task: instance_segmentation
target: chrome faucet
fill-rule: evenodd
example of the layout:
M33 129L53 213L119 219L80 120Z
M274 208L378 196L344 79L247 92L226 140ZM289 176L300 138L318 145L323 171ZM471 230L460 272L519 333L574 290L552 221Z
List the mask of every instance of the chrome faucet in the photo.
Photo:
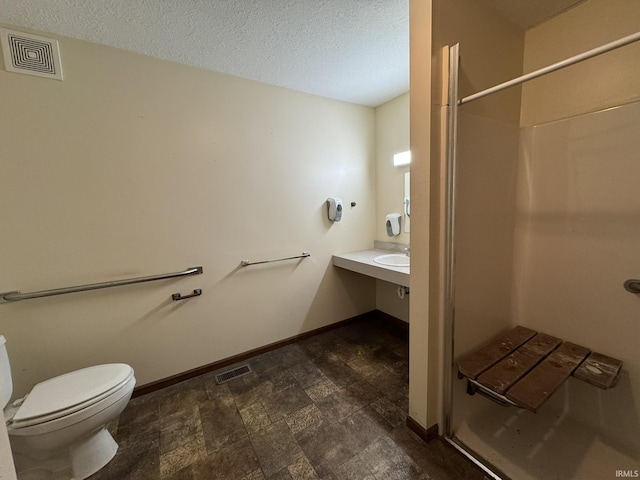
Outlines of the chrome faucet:
M404 253L405 251L406 256L410 257L410 247L408 244L407 247L403 248Z

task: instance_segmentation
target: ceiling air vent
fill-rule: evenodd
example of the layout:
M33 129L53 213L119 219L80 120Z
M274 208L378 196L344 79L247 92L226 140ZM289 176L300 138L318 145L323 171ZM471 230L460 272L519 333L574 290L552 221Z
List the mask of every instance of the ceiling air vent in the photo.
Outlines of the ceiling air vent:
M2 46L5 67L7 71L32 75L48 78L63 80L58 44L57 40L5 29L0 29L0 39Z

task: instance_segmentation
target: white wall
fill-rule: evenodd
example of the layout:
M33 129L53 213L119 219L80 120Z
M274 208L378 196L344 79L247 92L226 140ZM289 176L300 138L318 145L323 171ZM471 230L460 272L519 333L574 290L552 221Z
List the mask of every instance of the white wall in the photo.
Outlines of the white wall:
M0 231L0 248L5 252L0 281L0 291L32 291L176 271L202 264L205 275L1 305L0 330L5 336L13 367L16 395L24 394L34 383L69 370L103 362L130 362L141 385L374 309L375 282L331 266L331 253L370 248L375 235L374 109L347 104L67 38L59 38L65 77L63 82L0 71L0 163L0 203L4 208ZM294 254L311 251L309 259L239 269L241 259L257 260ZM347 204L342 222L333 224L326 219L325 198L336 194ZM172 292L190 293L195 287L204 289L201 298L172 303Z
M559 457L555 465L563 478L583 478L586 473L602 477L617 469L636 468L640 462L640 364L637 353L640 325L638 321L638 298L621 287L626 279L637 278L640 267L636 250L640 233L640 198L637 193L640 165L637 160L640 110L640 45L634 44L548 76L544 82L532 82L523 89L522 119L523 125L523 143L519 166L516 237L514 317L522 324L579 344L598 352L621 359L624 363L622 378L614 389L603 391L578 381L570 381L549 406L563 413L563 422L557 422L553 429L561 434L573 421L584 428L583 443L590 443L589 449L565 449L574 458L568 471ZM557 55L570 56L637 31L640 3L631 1L590 0L527 32L525 47L525 65L537 68L558 60Z

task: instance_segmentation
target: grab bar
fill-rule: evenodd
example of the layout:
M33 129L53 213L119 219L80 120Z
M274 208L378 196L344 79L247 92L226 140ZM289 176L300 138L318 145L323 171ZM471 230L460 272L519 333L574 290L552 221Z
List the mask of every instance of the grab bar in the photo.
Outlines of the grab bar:
M188 268L186 271L155 275L129 279L77 286L54 289L28 293L22 293L19 291L15 291L0 293L0 303L6 303L24 300L85 291L140 283L179 277L199 274L203 274L203 268L200 266Z
M626 291L627 291L634 294L640 294L640 279L630 279L625 281L623 285Z
M202 290L200 289L194 289L192 294L186 295L184 296L180 294L182 293L176 293L172 294L172 300L174 301L178 301L187 299L202 295Z
M244 267L252 265L262 264L294 259L305 258L310 256L310 252L303 251L302 254L294 256L279 258L260 261L256 261L244 260L241 261L241 266Z

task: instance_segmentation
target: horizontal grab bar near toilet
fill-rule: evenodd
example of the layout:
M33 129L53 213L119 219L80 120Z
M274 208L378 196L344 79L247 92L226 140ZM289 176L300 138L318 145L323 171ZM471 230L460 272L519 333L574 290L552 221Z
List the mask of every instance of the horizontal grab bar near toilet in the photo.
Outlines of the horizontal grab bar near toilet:
M630 279L625 281L623 287L624 285L625 290L631 293L636 294L640 294L640 279Z
M79 292L127 285L186 276L194 275L203 273L203 267L199 266L197 267L192 267L180 272L162 274L100 283L54 289L28 293L22 293L19 291L0 293L0 303L8 303L17 301Z
M260 261L256 261L244 260L241 261L241 266L243 267L253 265L269 263L282 261L287 260L305 258L310 256L310 252L303 251L302 254L294 256L279 258Z
M178 301L187 299L202 295L202 289L194 289L192 294L182 296L181 293L176 293L172 294L172 300L174 301Z

